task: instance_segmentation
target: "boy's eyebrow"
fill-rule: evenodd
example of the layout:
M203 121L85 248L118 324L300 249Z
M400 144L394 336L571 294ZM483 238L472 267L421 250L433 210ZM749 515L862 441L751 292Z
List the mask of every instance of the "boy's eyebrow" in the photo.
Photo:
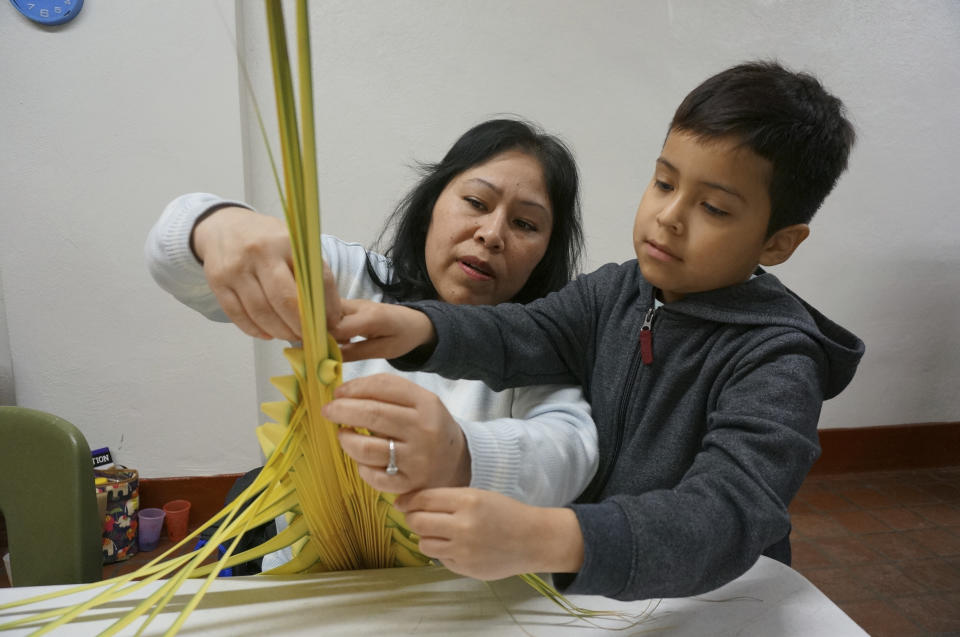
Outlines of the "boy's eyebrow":
M743 201L746 201L745 197L733 188L717 182L701 181L701 184L710 188L717 189L736 197ZM658 157L656 161L664 166L674 172L679 172L676 167L667 160L662 157Z
M463 183L477 182L489 188L502 197L503 193L501 189L492 183L479 177L473 177L467 180ZM545 212L550 212L544 205L539 202L531 200L524 200L519 201L520 204L530 206L534 206L540 208Z

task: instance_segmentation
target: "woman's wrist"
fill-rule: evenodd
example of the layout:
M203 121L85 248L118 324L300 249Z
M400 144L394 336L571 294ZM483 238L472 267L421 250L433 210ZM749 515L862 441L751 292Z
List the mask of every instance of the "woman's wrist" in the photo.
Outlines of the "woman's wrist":
M197 260L203 265L207 241L214 231L217 222L224 220L225 214L216 215L213 213L222 213L226 211L249 213L249 209L231 204L215 204L198 216L194 223L190 236L190 248Z

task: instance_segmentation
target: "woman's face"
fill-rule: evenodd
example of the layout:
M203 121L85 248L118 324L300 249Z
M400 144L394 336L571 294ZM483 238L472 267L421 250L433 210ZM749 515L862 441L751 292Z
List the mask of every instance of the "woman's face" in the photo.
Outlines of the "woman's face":
M465 171L450 181L439 196L433 210L425 246L427 272L441 300L456 304L496 304L510 300L522 289L533 270L545 254L552 230L553 216L541 165L538 160L520 151L508 151Z

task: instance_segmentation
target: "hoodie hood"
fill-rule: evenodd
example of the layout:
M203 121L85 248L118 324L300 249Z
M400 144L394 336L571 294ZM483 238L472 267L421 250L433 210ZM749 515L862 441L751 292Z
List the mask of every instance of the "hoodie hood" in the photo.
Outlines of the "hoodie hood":
M689 316L723 323L747 325L783 326L800 330L818 342L826 353L830 365L824 390L827 400L837 395L849 384L865 351L865 345L856 335L829 319L798 296L773 275L758 268L757 276L741 284L709 291L690 294L678 301L664 305L666 310Z

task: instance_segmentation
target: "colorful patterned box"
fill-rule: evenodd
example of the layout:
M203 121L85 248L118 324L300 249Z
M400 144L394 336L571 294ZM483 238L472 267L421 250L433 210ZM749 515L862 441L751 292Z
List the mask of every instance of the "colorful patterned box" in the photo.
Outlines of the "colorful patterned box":
M137 536L139 501L139 482L137 470L120 467L114 467L109 469L98 469L94 471L96 478L106 478L107 482L96 487L98 493L107 493L107 501L103 524L103 542L102 547L104 564L125 560L137 553Z

